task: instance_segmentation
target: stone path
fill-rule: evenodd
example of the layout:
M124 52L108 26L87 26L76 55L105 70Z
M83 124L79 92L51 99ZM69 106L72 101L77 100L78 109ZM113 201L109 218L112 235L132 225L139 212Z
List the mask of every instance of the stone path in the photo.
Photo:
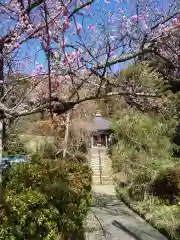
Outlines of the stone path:
M90 161L90 163L93 174L92 177L92 181L94 185L102 184L103 185L113 184L112 176L111 161L107 155L106 153L107 149L105 148L91 148L90 153L89 151L90 157L89 155Z
M115 192L114 186L110 185L93 186L94 202L89 213L87 217L86 226L86 240L167 240L167 238L165 237L136 214L128 208L125 204L118 200L117 200Z

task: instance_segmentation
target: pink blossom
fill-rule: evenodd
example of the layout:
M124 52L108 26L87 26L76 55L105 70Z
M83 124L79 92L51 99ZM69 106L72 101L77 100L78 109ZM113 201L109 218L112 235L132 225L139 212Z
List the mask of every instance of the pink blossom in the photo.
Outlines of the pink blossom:
M64 65L68 64L72 62L72 56L67 54L65 54L62 60L62 62Z
M78 32L79 34L82 29L82 25L81 24L77 24L77 34Z
M30 74L32 77L35 76L36 76L36 72L35 71L31 71Z
M72 59L76 58L77 55L75 51L73 51L70 56L71 60Z
M115 52L113 51L110 52L110 57L113 57L115 54Z
M154 12L157 13L159 12L159 9L157 8L155 8Z
M55 87L55 89L57 89L61 86L60 85L59 81L55 81L55 85L54 83Z
M176 18L175 17L172 21L173 26L174 25L178 25L178 19Z
M91 29L91 31L95 29L95 27L92 23L88 28L90 31Z
M52 82L52 90L57 90L60 86L60 82L56 80Z
M66 64L70 61L68 61L68 57L66 56L64 56L63 60L62 58L62 63L65 64Z
M122 13L124 13L124 9L123 8L119 8L119 11Z
M19 48L20 47L19 43L16 42L14 45L15 48Z
M47 52L48 51L50 47L48 46L50 45L46 44L45 43L44 48Z
M136 15L134 15L131 17L131 21L134 23L136 23L138 20L138 16Z
M67 17L64 19L63 26L63 30L65 30L69 28L70 26L70 22L68 18Z
M36 72L39 73L43 71L44 70L44 66L43 68L42 64L38 64L36 67Z
M67 8L64 8L62 13L63 15L63 16L67 17L69 13Z
M56 52L54 55L56 59L57 60L58 60L59 56Z
M142 20L146 18L142 15L139 15L138 18L140 20Z
M71 76L67 75L66 77L65 75L65 81L71 81Z
M85 8L89 10L90 9L90 5L86 6Z
M77 52L77 54L78 56L82 54L82 49L80 47Z
M63 40L61 43L62 48L65 48L67 43L66 40Z
M146 22L144 20L143 22L143 26L144 30L148 30L149 27L148 26Z
M127 19L127 18L128 17L124 16L122 17L125 22Z
M109 5L110 3L110 1L105 0L105 2L104 0L105 4Z

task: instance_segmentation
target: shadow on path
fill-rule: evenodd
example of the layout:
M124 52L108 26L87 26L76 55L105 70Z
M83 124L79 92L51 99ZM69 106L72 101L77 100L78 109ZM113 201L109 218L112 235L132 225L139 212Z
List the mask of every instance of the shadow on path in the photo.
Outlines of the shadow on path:
M141 238L140 238L134 233L128 229L119 222L115 220L111 223L114 225L114 226L122 230L127 233L135 239L137 240L141 240Z
M106 186L101 186L105 190L94 191L93 196L94 200L91 209L93 213L96 216L97 222L101 226L101 230L103 227L103 232L108 233L102 238L97 239L128 240L168 240L165 237L131 210L122 202L117 199L112 193L108 194L109 187L106 192ZM89 238L92 239L94 238Z

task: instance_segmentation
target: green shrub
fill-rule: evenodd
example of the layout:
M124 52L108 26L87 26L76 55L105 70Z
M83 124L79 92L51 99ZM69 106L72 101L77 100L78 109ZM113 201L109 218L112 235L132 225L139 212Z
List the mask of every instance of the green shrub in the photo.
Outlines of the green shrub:
M172 168L167 168L159 172L157 176L154 180L152 184L152 191L153 195L169 200L171 202L173 202L179 195L180 197L180 167L170 167Z
M83 153L79 152L78 152L76 152L75 154L75 158L79 161L77 162L86 163L88 162L87 156Z
M41 145L38 151L38 152L41 156L43 158L47 158L54 159L56 156L57 149L55 144L54 143L46 142L45 141L44 145Z
M25 145L16 134L10 134L6 140L6 143L4 147L3 156L14 155L26 155L27 153L27 151Z
M89 208L91 201L91 176L89 168L87 165L65 159L66 160L58 159L40 159L39 155L34 155L32 161L20 164L14 164L10 170L6 178L5 191L5 205L3 206L4 216L0 229L0 239L46 239L44 240L50 239L54 240L63 239L69 239L72 234L82 230L83 222Z
M136 174L131 181L131 183L128 189L129 196L133 199L135 200L139 200L140 201L145 199L149 192L149 185L152 179L151 180L151 175L148 171L144 170L145 171L141 171Z

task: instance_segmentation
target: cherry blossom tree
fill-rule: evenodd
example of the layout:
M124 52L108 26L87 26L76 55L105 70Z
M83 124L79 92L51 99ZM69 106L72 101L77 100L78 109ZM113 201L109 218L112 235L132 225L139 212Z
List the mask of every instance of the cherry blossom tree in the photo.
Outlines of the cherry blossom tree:
M61 114L75 107L76 105L86 101L104 97L118 95L125 96L129 95L138 96L157 97L156 93L150 91L146 93L141 93L134 91L125 90L118 84L116 92L105 91L105 87L112 85L109 76L116 76L112 67L116 66L120 70L126 64L135 60L142 60L147 56L157 56L167 62L171 62L174 66L174 73L178 73L179 69L179 45L174 32L179 30L180 22L179 12L180 4L178 0L173 0L162 5L162 1L154 0L113 0L109 1L97 0L12 0L0 0L0 27L1 31L0 38L0 111L2 120L19 118L19 117L49 110L51 117L55 114ZM169 37L171 37L171 45L167 50L166 45ZM23 89L22 94L18 94L18 89ZM13 99L9 102L13 92Z
M43 109L52 108L52 97L55 88L60 88L62 81L68 83L71 90L71 96L65 100L67 102L73 99L73 103L69 104L65 104L60 97L61 102L56 103L59 107L59 113L67 110L80 102L90 99L101 97L101 90L106 82L108 74L113 74L112 70L112 66L132 60L138 57L153 53L164 59L168 53L160 45L165 37L164 35L169 36L174 29L179 29L179 25L178 0L172 3L163 10L159 8L158 1L137 1L128 2L119 0L100 2L94 0L88 1L71 1L65 2L61 1L43 0L30 1L15 0L13 1L2 1L0 7L0 11L2 22L3 35L0 39L0 51L1 55L0 68L2 100L1 103L1 110L6 117L17 117L37 112ZM11 91L6 85L8 75L17 75L23 68L27 68L29 72L26 77L30 79L32 85L17 105L12 108L8 108L4 103ZM40 94L47 95L45 100L49 99L49 106L47 102L38 106L35 104L28 109L20 111L18 106L22 104L29 93L32 93L35 88L37 89L41 88ZM28 46L33 43L33 48L37 47L37 51L44 51L46 62L44 65L37 62L35 69L31 70L30 66L34 60L33 54L28 52ZM79 99L78 92L84 86L94 89L88 96ZM121 95L131 93L122 91L113 94ZM23 81L20 77L17 82ZM169 59L173 53L169 53ZM178 55L175 60L178 62ZM153 10L156 5L157 9Z

